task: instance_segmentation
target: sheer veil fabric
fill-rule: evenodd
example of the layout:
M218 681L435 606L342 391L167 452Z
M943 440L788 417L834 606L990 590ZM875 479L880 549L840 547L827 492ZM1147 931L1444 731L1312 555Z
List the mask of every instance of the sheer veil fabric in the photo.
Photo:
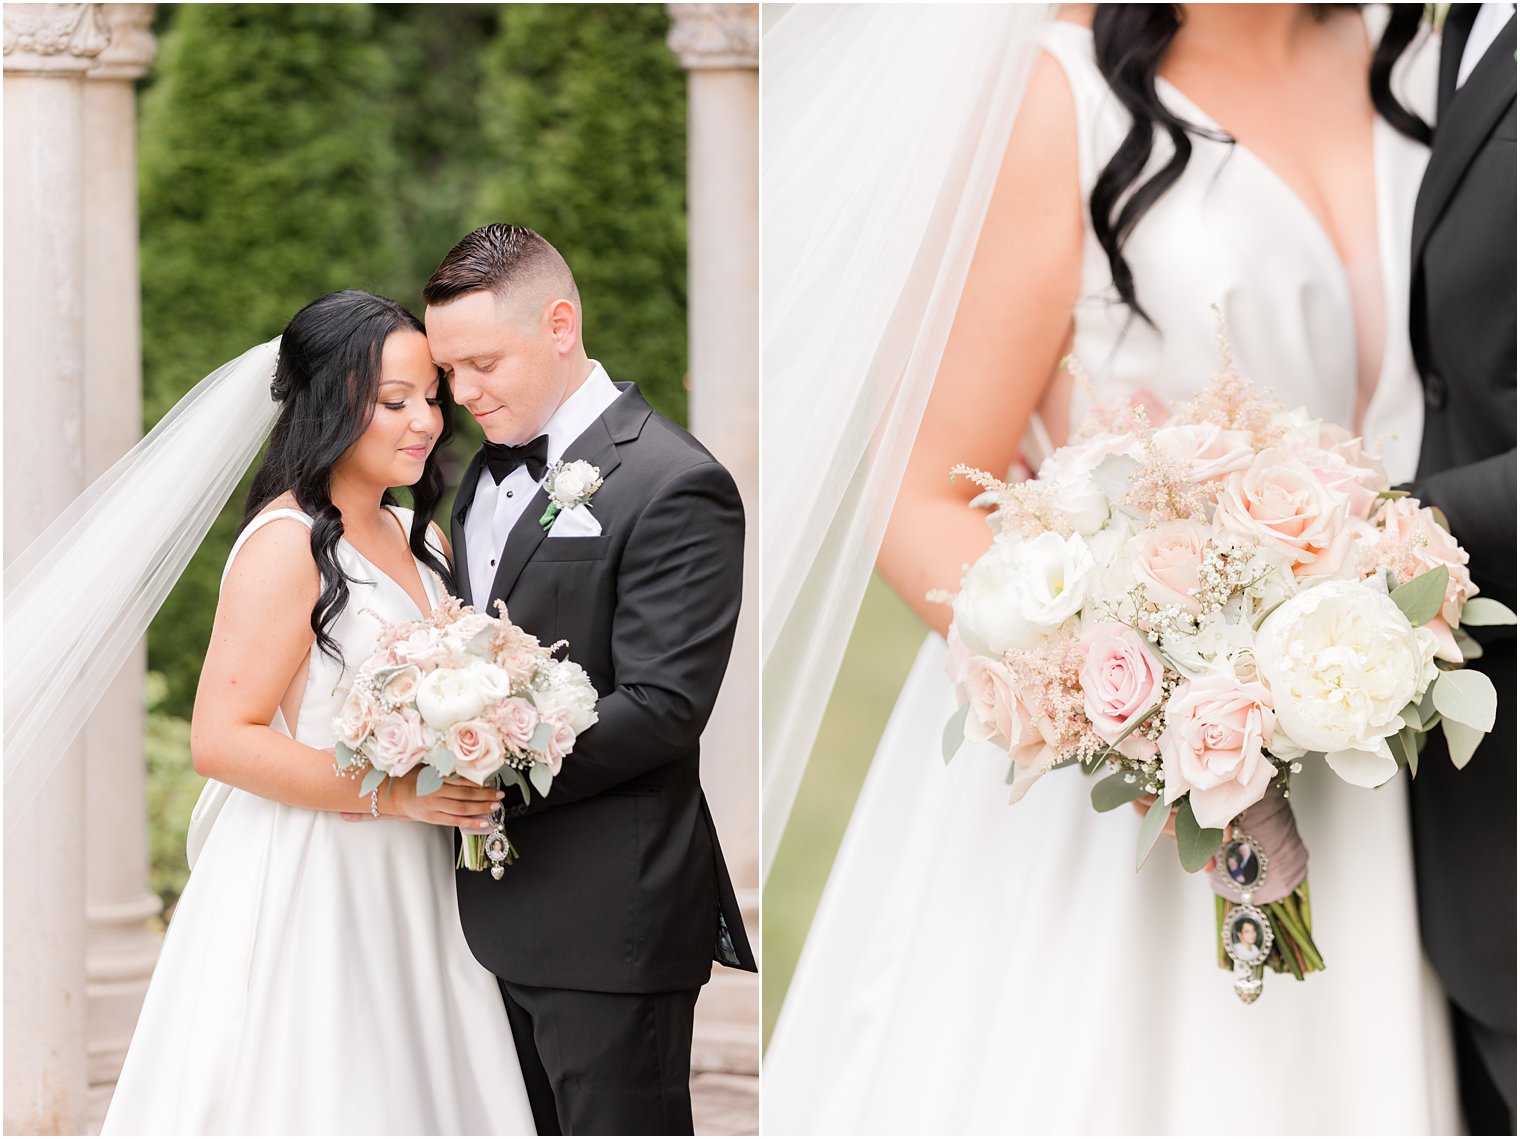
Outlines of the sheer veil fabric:
M72 739L153 618L267 437L279 409L269 390L280 344L279 337L254 347L204 378L135 446L94 483L4 571L4 819L8 828L28 811Z
M763 868L768 874L856 616L947 338L1002 157L1038 48L1038 35L1055 9L1049 5L798 5L787 8L764 32L762 175L763 243L762 344L766 371L762 439L765 491L762 502Z

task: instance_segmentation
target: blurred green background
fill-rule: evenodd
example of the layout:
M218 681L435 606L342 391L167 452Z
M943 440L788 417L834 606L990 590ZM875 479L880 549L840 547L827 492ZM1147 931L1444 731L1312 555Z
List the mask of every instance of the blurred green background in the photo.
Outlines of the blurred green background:
M145 431L201 378L254 344L275 336L302 305L329 291L357 287L394 298L421 315L421 284L453 244L469 230L496 220L530 225L561 250L578 278L586 319L586 347L617 380L635 380L657 410L682 423L686 416L686 75L664 41L670 24L663 5L167 4L157 7L158 59L139 85L138 117ZM213 615L220 573L242 518L245 479L149 630L149 764L154 886L171 907L185 881L183 831L200 784L189 763L187 724ZM445 466L452 485L479 442L477 426L463 414Z
M765 886L762 902L763 925L762 1020L763 1041L768 1042L817 904L869 765L899 691L926 634L924 626L880 578L873 575L853 630L808 766Z

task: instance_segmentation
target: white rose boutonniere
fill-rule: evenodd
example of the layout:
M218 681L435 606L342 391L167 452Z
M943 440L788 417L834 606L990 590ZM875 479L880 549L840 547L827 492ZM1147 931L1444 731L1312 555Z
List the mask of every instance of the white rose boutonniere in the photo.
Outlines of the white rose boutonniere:
M538 522L546 532L560 511L587 505L603 483L599 468L583 460L576 460L568 463L558 462L550 467L546 475L544 486L549 498L549 504Z

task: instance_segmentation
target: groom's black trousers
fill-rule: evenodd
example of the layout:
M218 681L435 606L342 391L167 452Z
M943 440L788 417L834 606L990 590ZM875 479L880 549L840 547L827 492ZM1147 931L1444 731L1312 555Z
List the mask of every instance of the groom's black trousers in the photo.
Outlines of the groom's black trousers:
M511 1025L538 1135L692 1135L693 1129L689 1076L695 1005L700 989L650 994L610 993L523 986L498 979Z

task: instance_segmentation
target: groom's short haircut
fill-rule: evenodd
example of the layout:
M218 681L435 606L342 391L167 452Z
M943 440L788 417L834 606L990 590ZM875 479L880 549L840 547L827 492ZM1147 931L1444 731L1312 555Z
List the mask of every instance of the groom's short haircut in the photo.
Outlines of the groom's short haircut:
M477 229L464 237L448 253L424 285L423 300L429 306L442 305L470 292L491 291L502 301L546 302L561 299L570 300L579 315L581 307L577 286L565 260L545 238L525 226L494 223Z

